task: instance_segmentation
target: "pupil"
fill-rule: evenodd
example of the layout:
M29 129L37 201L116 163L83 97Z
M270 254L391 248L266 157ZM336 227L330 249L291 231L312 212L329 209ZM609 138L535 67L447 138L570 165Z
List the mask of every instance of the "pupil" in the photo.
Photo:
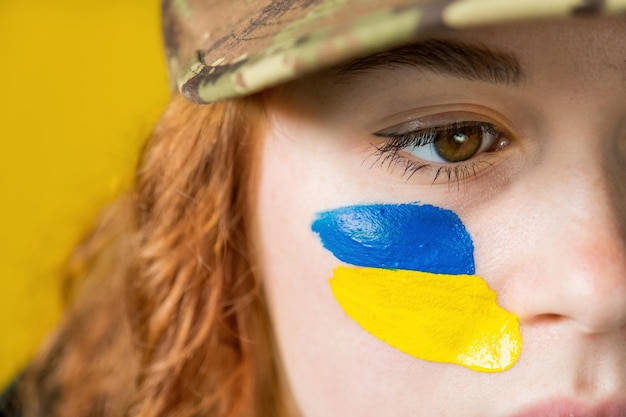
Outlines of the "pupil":
M475 156L481 146L483 138L483 133L482 126L468 126L453 130L440 132L434 143L435 150L441 158L447 162L459 162L467 160Z

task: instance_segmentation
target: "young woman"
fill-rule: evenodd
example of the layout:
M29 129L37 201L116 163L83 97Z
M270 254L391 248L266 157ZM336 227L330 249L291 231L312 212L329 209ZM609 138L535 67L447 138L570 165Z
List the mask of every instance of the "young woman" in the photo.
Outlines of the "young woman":
M186 98L176 96L151 137L138 168L135 188L107 210L91 236L78 247L68 270L74 298L61 325L19 382L24 416L234 416L327 417L351 416L626 417L626 46L626 2L452 1L184 1L164 2L165 35L171 70Z

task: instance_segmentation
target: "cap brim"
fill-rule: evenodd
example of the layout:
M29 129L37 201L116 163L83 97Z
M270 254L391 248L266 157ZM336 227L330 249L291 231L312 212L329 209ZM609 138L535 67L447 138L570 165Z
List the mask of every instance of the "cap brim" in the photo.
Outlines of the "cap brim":
M210 43L205 39L196 41L206 47L197 47L192 55L186 59L187 65L176 73L178 86L185 98L198 103L206 103L251 94L312 72L331 67L351 59L377 52L445 32L484 25L551 18L563 18L580 15L612 15L626 12L626 0L587 1L583 0L445 0L431 1L401 0L379 1L353 0L311 0L305 1L286 0L279 2L253 2L245 6L246 18L239 19L203 34L196 32L193 36L210 37ZM188 15L180 19L203 19L202 15ZM231 7L237 0L227 0L222 6ZM190 41L188 32L186 41Z

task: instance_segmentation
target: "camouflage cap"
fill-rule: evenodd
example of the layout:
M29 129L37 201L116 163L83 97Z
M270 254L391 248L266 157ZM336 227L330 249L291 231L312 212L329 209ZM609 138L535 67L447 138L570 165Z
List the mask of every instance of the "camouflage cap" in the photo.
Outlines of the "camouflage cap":
M179 89L189 100L199 103L206 103L253 93L314 71L329 67L350 59L387 49L436 33L487 24L510 22L528 19L550 18L594 14L622 14L626 12L626 0L163 0L163 31L172 87Z

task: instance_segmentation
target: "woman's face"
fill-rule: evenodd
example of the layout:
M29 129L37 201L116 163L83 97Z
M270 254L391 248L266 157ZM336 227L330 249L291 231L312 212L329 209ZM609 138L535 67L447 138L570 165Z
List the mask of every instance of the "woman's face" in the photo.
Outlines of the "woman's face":
M388 54L382 54L297 81L273 93L268 101L269 123L264 134L258 190L256 236L266 294L285 373L298 408L305 417L512 416L626 416L626 104L626 20L582 20L511 25L465 31ZM483 310L494 307L520 325L521 355L487 372L460 362L467 349L453 342L448 355L436 356L456 334L481 339L484 330L466 330L493 318L481 316ZM455 287L462 273L479 276L498 300L471 300ZM396 269L423 270L429 262L434 283L422 283L421 271L398 284L384 275ZM349 275L342 290L330 286L342 282L340 274ZM432 298L447 300L420 310ZM414 332L425 345L420 347L410 340ZM437 287L450 282L455 292ZM503 343L505 356L516 350ZM494 338L478 347L492 348ZM459 317L469 320L455 328ZM445 215L457 226L446 226ZM462 270L449 272L449 263Z

